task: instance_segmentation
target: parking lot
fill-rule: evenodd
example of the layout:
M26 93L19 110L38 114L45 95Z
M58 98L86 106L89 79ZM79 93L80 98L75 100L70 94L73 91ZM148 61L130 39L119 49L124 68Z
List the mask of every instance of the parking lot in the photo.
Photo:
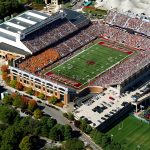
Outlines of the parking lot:
M87 100L86 102L82 103L82 106L81 106L75 110L75 113L76 117L84 119L86 119L89 124L94 127L96 127L98 126L110 117L112 116L125 106L125 105L131 101L131 99L127 101L126 96L117 96L119 95L110 89L108 89L103 93L99 94L95 96L91 99Z

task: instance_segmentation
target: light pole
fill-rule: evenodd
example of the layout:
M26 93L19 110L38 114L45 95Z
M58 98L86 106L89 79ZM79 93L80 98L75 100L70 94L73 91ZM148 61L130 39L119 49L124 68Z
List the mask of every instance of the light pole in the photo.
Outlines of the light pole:
M119 130L123 129L123 121L121 124L121 125L122 126L117 129Z
M112 143L113 135L113 134L111 134L111 141Z
M138 150L142 147L140 145L137 145L137 148Z
M141 105L140 106L141 111L143 111L144 107L145 106Z

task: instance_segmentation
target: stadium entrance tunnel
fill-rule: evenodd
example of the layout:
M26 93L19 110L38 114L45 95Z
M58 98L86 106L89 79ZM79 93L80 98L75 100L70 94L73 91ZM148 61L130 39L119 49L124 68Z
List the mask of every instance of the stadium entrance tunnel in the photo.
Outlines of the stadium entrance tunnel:
M80 97L83 96L87 96L85 95L92 93L90 94L95 94L102 93L104 89L103 87L99 86L90 86L88 87L87 87L78 92L78 96Z

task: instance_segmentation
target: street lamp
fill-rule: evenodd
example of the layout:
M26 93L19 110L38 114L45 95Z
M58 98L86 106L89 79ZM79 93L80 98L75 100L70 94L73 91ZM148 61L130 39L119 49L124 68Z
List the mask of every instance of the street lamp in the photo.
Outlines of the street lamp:
M138 150L142 147L140 145L137 145L137 148Z
M123 129L123 121L121 124L121 128L119 125L118 131L119 130Z
M145 108L143 107L145 106L141 105L140 106L141 111Z
M112 143L113 135L113 134L111 134L111 141Z

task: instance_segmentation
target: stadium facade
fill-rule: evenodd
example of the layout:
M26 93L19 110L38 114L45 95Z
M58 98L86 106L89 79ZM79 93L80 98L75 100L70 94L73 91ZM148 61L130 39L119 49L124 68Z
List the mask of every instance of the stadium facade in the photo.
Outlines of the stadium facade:
M139 19L131 18L128 16L118 13L114 11L110 11L107 17L104 21L100 21L100 20L93 22L81 14L71 10L66 9L51 16L32 10L26 12L0 25L0 42L1 56L6 59L15 59L13 65L9 67L11 80L15 79L27 87L32 87L34 91L38 91L48 96L55 95L58 99L62 99L65 104L69 103L72 98L82 91L85 92L102 92L103 88L110 86L117 90L119 94L129 88L142 74L149 74L150 66L149 62L150 58L149 50L150 50L149 28L147 28L150 24ZM80 88L71 86L72 82L67 83L65 78L61 83L57 78L62 78L58 76L54 78L45 76L44 77L43 72L47 67L52 68L67 60L71 57L79 53L83 47L99 37L121 44L127 47L138 50L135 56L121 62L104 73L97 76L93 81L89 81L88 85ZM130 38L132 39L130 44Z

